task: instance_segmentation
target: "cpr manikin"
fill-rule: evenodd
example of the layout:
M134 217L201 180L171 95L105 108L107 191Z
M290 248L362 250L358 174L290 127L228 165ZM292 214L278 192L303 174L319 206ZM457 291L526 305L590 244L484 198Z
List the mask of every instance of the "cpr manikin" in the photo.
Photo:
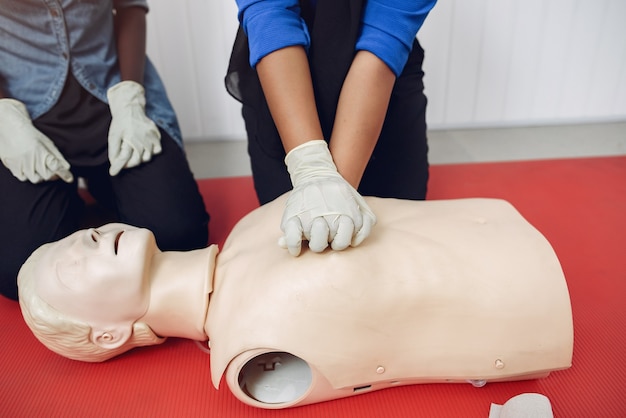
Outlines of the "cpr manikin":
M316 253L305 250L297 259L275 245L282 233L277 227L286 200L284 196L251 212L236 225L218 256L217 246L189 252L160 252L150 232L117 223L82 231L36 250L23 266L18 279L20 303L26 321L39 340L61 355L83 361L102 361L137 346L157 344L170 336L210 341L212 381L216 389L223 378L240 401L262 408L283 408L334 399L398 385L431 382L469 382L479 386L487 382L538 378L571 365L573 333L569 294L558 259L547 240L507 202L495 199L469 199L426 201L366 198L379 220L369 239L358 247L339 252Z

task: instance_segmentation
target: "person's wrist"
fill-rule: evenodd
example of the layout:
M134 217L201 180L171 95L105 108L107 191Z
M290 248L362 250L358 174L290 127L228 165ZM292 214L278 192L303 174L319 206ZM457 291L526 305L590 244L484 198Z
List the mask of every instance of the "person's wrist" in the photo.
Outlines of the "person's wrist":
M111 87L107 91L107 97L112 114L115 116L114 112L117 113L118 109L123 109L132 105L138 105L142 107L142 110L145 106L145 91L142 85L132 80L126 80L118 83Z
M21 117L30 120L30 116L26 107L21 101L11 98L0 98L0 117L11 114L17 114Z
M32 136L30 132L33 128L32 122L26 106L21 101L11 98L0 99L0 143L7 147L7 143L13 143L19 137L22 141Z
M327 144L324 140L311 140L300 145L291 150L285 157L285 163L291 178L293 187L321 177L341 177L338 172L331 155Z
M134 91L143 93L144 90L142 85L136 81L130 80L124 80L115 84L108 89L108 92L114 94L118 91L123 90L130 91Z

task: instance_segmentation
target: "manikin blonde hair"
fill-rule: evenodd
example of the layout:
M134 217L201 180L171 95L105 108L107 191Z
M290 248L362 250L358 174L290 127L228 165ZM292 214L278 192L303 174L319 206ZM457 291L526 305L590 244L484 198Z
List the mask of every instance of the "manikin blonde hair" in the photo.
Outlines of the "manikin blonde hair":
M33 278L36 266L47 245L43 245L32 253L20 269L18 276L18 291L20 307L25 321L37 339L48 348L58 354L71 359L89 362L102 362L136 347L161 344L167 339L156 335L147 324L138 322L133 323L133 333L130 339L119 347L112 349L100 347L91 340L91 328L88 324L69 317L58 311L40 298L36 291Z

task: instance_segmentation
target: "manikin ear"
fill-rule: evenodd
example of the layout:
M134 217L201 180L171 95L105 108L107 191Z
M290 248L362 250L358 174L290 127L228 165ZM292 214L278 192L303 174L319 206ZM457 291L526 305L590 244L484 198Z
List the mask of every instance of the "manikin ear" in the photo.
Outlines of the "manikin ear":
M104 349L115 349L126 343L130 338L132 334L132 324L127 324L121 325L114 325L100 328L98 327L93 327L91 333L91 339L94 344Z

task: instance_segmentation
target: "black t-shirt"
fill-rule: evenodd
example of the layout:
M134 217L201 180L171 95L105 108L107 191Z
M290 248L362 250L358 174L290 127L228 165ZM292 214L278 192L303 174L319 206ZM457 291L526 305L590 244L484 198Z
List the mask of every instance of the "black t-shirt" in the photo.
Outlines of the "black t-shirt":
M111 115L108 105L89 93L86 89L83 88L73 75L69 73L62 93L56 104L47 112L32 122L34 126L52 140L71 166L95 166L105 163L108 159L107 151L108 143L108 132L111 120Z

